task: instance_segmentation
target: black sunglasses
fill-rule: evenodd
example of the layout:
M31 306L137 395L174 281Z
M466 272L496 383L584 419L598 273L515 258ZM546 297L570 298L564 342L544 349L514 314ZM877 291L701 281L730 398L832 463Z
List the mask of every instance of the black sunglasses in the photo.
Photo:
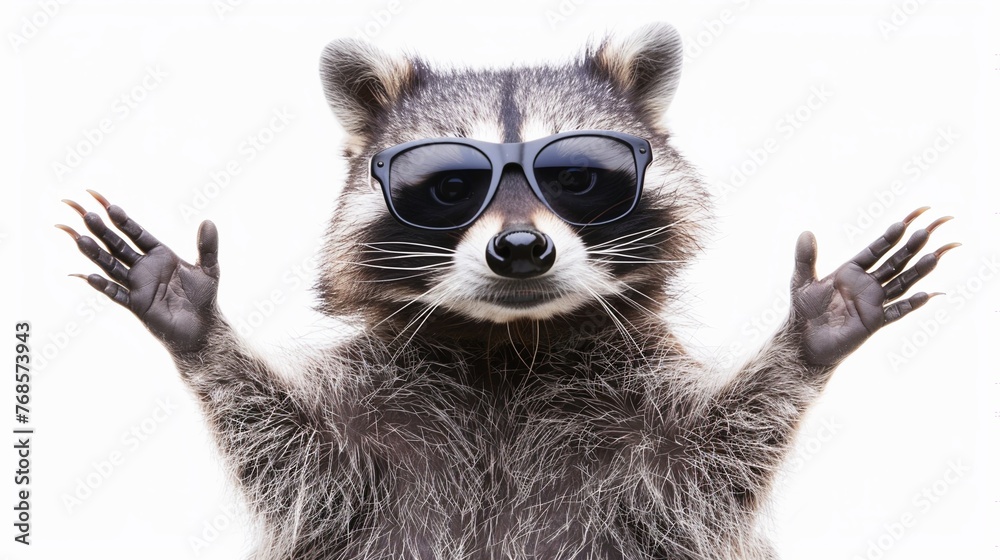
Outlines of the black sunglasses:
M549 209L566 222L578 226L602 225L623 218L635 208L640 198L645 170L652 160L649 141L628 134L612 131L586 130L564 132L532 141L519 143L494 143L463 138L442 138L410 141L379 152L371 159L371 175L380 183L389 211L401 223L418 228L432 230L449 230L467 227L481 215L495 195L504 168L511 163L520 165L534 193Z

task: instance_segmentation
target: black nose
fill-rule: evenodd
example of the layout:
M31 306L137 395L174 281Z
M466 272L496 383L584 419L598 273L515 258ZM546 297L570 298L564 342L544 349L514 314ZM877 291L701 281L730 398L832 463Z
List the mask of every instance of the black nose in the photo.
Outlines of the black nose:
M486 260L490 268L498 275L511 278L529 278L543 274L551 268L555 260L556 254L554 245L551 240L546 234L530 228L507 229L498 234L489 242L486 252Z

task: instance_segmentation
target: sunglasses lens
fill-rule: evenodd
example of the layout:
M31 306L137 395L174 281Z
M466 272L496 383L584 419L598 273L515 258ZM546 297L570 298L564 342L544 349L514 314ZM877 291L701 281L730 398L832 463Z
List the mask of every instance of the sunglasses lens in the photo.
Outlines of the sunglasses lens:
M630 145L612 138L596 136L576 136L561 139L549 144L538 153L533 166L535 178L547 203L557 215L569 222L578 225L601 224L624 217L634 206L640 193L636 162Z
M414 147L395 156L390 163L389 177L391 202L396 213L406 222L428 228L451 228L464 226L473 220L483 208L491 184L492 170L489 159L479 150L466 145L442 143Z

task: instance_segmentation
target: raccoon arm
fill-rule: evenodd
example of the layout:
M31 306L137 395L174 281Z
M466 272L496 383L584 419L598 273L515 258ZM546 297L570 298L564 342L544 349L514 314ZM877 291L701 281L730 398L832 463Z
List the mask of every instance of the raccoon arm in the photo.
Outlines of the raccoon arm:
M69 201L94 236L105 244L103 249L92 237L80 235L67 226L60 226L75 239L78 248L111 278L95 274L84 277L91 286L130 311L156 336L171 354L181 374L200 401L223 455L244 489L251 506L277 523L312 518L300 510L315 506L317 500L299 499L299 493L309 491L308 477L320 471L339 475L338 464L344 444L338 440L330 418L346 418L333 392L321 390L332 376L313 375L313 383L296 383L291 376L283 377L244 345L217 307L217 293L220 275L218 229L208 220L200 225L197 238L198 260L189 264L118 207L97 193L91 193L105 208L114 228L108 226L99 215ZM335 498L336 483L322 487ZM133 241L135 248L125 242L121 235ZM327 417L322 412L340 415Z
M950 244L922 257L910 269L905 266L924 245L935 228L951 218L943 218L916 232L899 247L907 226L926 209L917 210L891 227L854 257L821 279L816 274L816 240L810 232L801 234L796 245L789 318L764 348L706 403L693 432L700 456L715 458L706 467L710 483L727 485L718 491L734 497L742 508L754 509L766 491L786 453L802 415L822 390L834 368L878 330L926 304L932 296L922 292L904 299L899 298L934 269L942 255L957 244ZM875 264L896 249L880 267Z
M337 406L335 396L322 392L323 383L297 383L288 376L281 375L261 357L252 352L220 315L210 331L209 344L197 352L172 354L182 377L198 398L227 466L242 487L250 508L267 521L267 526L288 530L301 520L315 520L330 513L319 510L343 501L343 493L337 490L349 486L340 467L344 464L343 445L335 427L324 413ZM320 400L325 401L325 409L319 406ZM320 482L322 475L331 479Z
M791 319L779 329L768 343L700 407L700 413L694 415L695 421L686 432L691 435L692 457L705 459L698 471L703 473L713 495L744 512L753 512L768 493L770 485L790 446L799 423L809 406L815 401L833 372L835 366L817 366L809 364L802 355L800 330Z

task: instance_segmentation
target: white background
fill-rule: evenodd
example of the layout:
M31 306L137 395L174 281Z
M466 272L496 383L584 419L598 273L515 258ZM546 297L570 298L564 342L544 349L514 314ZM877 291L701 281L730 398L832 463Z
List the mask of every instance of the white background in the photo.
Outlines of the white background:
M776 487L771 523L783 558L996 558L1000 489L996 481L1000 388L996 367L997 273L983 263L998 259L996 175L998 75L997 9L987 1L750 1L684 2L510 1L488 5L454 1L401 0L391 16L388 1L344 2L244 0L220 15L223 1L74 1L45 17L43 1L4 1L0 23L2 216L0 234L3 360L14 361L14 322L30 320L36 365L32 387L32 546L13 543L14 450L0 454L0 558L237 558L250 546L240 513L226 513L235 499L206 434L199 412L164 351L136 320L67 273L96 271L54 223L84 227L63 197L97 208L84 189L98 189L182 255L192 260L197 222L210 217L221 234L221 307L264 348L319 332L309 291L312 258L343 175L340 129L325 105L316 69L320 49L335 37L365 35L389 52L407 48L440 62L477 65L564 60L609 29L626 32L650 20L670 21L688 41L689 57L668 120L679 148L699 167L716 193L717 231L691 275L683 323L692 345L725 362L757 348L785 310L795 237L807 228L819 237L821 275L830 271L915 207L932 206L920 225L944 214L957 217L934 234L929 250L951 241L963 242L921 286L949 294L876 336L842 365L804 426L787 476ZM262 134L277 109L294 117L252 161L240 149L248 136ZM106 118L113 126L75 167L61 174L54 169ZM13 430L13 380L7 377L0 392L8 412L0 424ZM232 159L241 167L222 190L205 188ZM759 150L771 138L779 147L756 169L747 151ZM753 171L733 193L724 188L740 165ZM166 74L154 88L137 91L150 67ZM804 123L788 138L784 118L797 112ZM143 97L125 115L122 94ZM807 109L814 87L830 93ZM955 138L950 144L933 145L942 129ZM913 159L933 160L918 174ZM182 209L200 202L192 217ZM68 508L67 495L83 500ZM307 282L291 280L303 269Z

